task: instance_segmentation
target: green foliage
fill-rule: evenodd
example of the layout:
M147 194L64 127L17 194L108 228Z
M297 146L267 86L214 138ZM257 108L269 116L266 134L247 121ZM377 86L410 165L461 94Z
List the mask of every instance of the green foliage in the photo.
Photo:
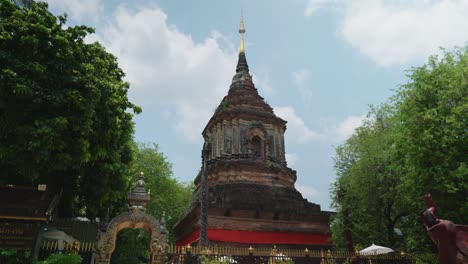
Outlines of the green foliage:
M439 264L438 257L436 254L429 252L425 252L427 253L420 253L412 255L411 258L415 260L415 264Z
M271 261L272 264L293 264L295 263L293 259L289 258L285 258L281 259L276 259ZM327 264L330 263L330 264L333 262L326 262ZM334 261L333 263L335 263Z
M145 230L141 229L128 229L128 228L119 232L116 242L116 246L115 250L112 255L111 262L112 264L127 263L137 264L141 263L141 264L149 262L149 234Z
M150 201L147 207L147 211L157 219L161 219L163 213L165 213L166 223L170 235L169 238L171 242L175 243L175 238L171 232L173 227L191 200L193 193L193 184L182 183L173 177L172 166L168 161L164 154L160 152L157 144L150 144L138 143L135 159L130 168L131 175L135 177L132 181L134 184L140 172L144 172L146 185L146 190L150 192Z
M162 218L163 213L165 213L166 224L166 228L169 233L169 242L175 243L175 238L172 233L172 229L177 220L191 200L193 191L193 185L179 182L173 177L172 166L164 155L159 150L157 144L150 144L138 143L134 145L135 153L135 158L130 167L130 175L132 175L129 180L134 185L140 172L144 172L146 190L150 192L150 200L147 206L147 213L151 214L158 220ZM112 263L138 263L148 257L149 238L145 230L139 229L135 230L125 229L119 233L115 250L112 257ZM117 211L127 211L126 207L117 209Z
M233 263L233 261L228 261L233 259L229 257L221 257L225 259L226 260L215 258L217 257L211 257L203 255L203 256L200 257L200 263L203 264L226 264Z
M442 58L431 57L427 65L412 70L409 76L411 81L402 87L394 99L399 110L395 116L401 125L397 128L400 135L397 146L400 151L405 154L402 159L408 172L404 186L411 195L411 209L421 208L420 197L427 193L431 193L435 200L438 207L438 216L459 223L468 223L468 217L468 158L468 78L468 46L462 49L457 49L453 52L446 52Z
M22 8L15 5L9 0L0 0L0 184L10 184L33 185L44 182L50 188L58 190L63 189L61 213L68 216L75 215L81 210L91 217L103 215L107 205L123 197L127 187L125 178L132 155L131 149L133 130L132 114L128 111L141 112L140 108L130 103L127 97L128 83L123 81L124 74L117 64L117 59L111 54L107 53L99 43L86 44L83 39L94 30L85 26L65 27L66 19L60 16L56 17L51 14L46 3L33 3L30 8Z
M372 242L392 247L400 251L422 251L433 248L420 220L420 215L425 206L421 196L430 192L438 205L438 217L458 223L468 223L468 187L467 150L468 82L465 76L468 72L468 47L451 52L446 52L443 58L430 57L428 65L417 68L413 68L408 76L410 81L399 90L389 103L378 108L372 107L365 123L343 144L336 149L335 166L338 178L332 187L332 200L337 212L332 221L331 228L335 244L340 248L345 248L344 233L344 220L348 219L355 244L368 247ZM399 228L404 235L397 236L393 228Z
M62 254L58 253L56 254L52 254L50 255L43 261L38 262L38 264L81 264L82 259L80 255L76 254Z
M342 236L344 221L347 216L352 224L353 238L357 244L367 245L373 242L394 247L398 244L397 238L394 231L396 227L401 228L404 221L404 216L408 215L407 208L405 204L405 195L400 188L402 175L400 164L393 158L395 154L395 140L393 131L395 126L391 117L393 109L387 105L377 109L373 108L370 113L367 120L346 143L338 147L335 162L335 167L339 177L335 183L333 191L335 206L340 209L333 220L332 230L336 230L333 235ZM343 248L344 239L338 240ZM345 209L349 209L350 214L346 215Z
M6 264L16 264L31 263L32 261L31 253L30 251L20 252L14 249L6 249L0 248L0 260L1 260L5 261L1 263Z
M13 0L13 2L17 5L21 7L30 8L34 5L35 1L31 0Z

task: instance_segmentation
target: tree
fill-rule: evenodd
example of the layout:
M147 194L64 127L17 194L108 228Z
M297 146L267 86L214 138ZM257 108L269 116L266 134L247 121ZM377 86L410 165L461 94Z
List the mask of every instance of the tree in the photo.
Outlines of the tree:
M33 3L30 8L22 8L15 5L9 0L0 0L0 179L0 183L31 185L45 182L50 189L63 190L61 213L68 216L84 213L92 217L103 214L108 204L121 198L127 188L126 176L128 172L128 165L132 158L132 145L133 128L132 115L128 110L138 113L142 110L127 99L128 83L123 81L124 73L118 66L117 59L98 43L86 44L83 39L94 30L85 26L65 27L66 19L60 16L56 17L51 14L46 3Z
M31 8L36 2L33 0L13 0L13 3L18 6L21 7Z
M468 83L466 76L468 69L468 47L456 49L452 52L445 52L442 58L430 57L428 65L411 69L408 83L400 88L395 96L390 99L389 103L379 108L371 108L368 120L342 145L337 148L335 160L335 167L338 177L332 188L333 205L337 210L332 223L332 231L334 239L339 247L344 247L344 219L349 220L353 238L358 244L381 243L400 250L427 251L433 247L420 220L420 215L424 207L422 196L427 193L431 193L439 206L438 217L466 224L468 212L468 190L467 149ZM393 228L401 229L403 236L397 236Z
M401 88L393 100L398 110L395 117L399 124L397 132L399 136L396 145L401 154L404 166L408 170L402 187L409 196L409 205L411 209L411 218L418 219L422 206L422 196L427 193L431 194L434 198L438 207L437 216L458 223L468 223L468 217L468 157L468 68L468 45L463 48L457 48L450 52L446 52L440 57L432 56L426 65L412 69L409 76L410 81ZM415 229L408 242L412 244L418 244L423 239L418 236L421 232Z
M13 0L14 3L18 6L23 7L30 8L34 5L35 1L33 0Z
M149 253L149 249L150 239L149 235L145 230L141 229L131 229L127 228L120 231L117 236L116 241L116 246L115 250L112 255L111 260L111 264L128 263L136 264L140 264L148 263L150 258Z
M132 182L136 182L136 178L139 176L140 172L144 173L146 180L146 188L150 193L150 200L146 211L160 220L164 212L167 223L167 228L170 233L170 238L171 242L175 242L175 238L171 232L173 227L191 200L194 192L194 185L188 183L180 182L173 176L172 165L167 159L164 154L160 152L157 144L150 144L138 143L136 155L130 169L131 175L135 176Z
M335 159L335 168L339 177L335 183L332 190L334 205L338 210L338 214L334 216L333 226L335 240L339 242L339 246L344 247L343 234L345 220L349 220L351 229L354 234L353 240L362 247L373 242L393 247L402 246L402 241L397 238L394 228L402 228L404 218L408 213L404 203L405 195L400 188L402 175L398 161L395 157L395 150L393 146L395 141L393 132L394 126L391 119L392 109L389 105L377 109L372 108L364 125L357 129L355 134L337 149L337 155Z
M428 64L414 69L409 76L412 81L403 87L395 99L399 107L398 118L401 123L400 130L402 136L398 146L405 154L405 165L409 167L412 174L408 179L408 185L416 187L424 187L417 195L429 192L435 197L445 197L438 200L439 212L444 216L455 221L468 222L468 171L467 167L468 135L468 45L463 49L458 49L454 52L446 52L443 58L431 57Z

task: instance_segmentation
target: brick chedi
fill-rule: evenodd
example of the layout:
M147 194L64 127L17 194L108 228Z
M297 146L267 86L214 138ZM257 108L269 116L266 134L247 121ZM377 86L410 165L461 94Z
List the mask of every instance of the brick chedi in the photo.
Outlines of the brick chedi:
M243 43L243 34L245 30L241 20L241 45L237 67L227 95L223 99L203 131L205 154L208 192L207 205L207 232L210 245L263 246L292 246L314 248L330 247L329 220L331 213L322 211L319 205L308 202L295 188L296 172L288 167L285 158L285 149L284 134L286 130L286 121L276 116L272 109L258 93L250 76ZM178 245L184 245L198 242L200 238L200 229L203 224L201 214L201 183L203 175L203 169L195 179L197 197L174 227Z

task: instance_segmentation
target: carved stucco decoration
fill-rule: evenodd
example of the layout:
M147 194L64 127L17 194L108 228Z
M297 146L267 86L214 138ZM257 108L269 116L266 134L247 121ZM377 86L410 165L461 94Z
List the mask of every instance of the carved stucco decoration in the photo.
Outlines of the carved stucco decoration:
M126 212L114 217L108 226L106 231L99 234L97 246L98 259L97 263L99 264L110 263L110 259L115 247L116 239L118 232L125 228L141 228L147 231L150 236L149 252L151 261L150 263L158 263L156 256L160 253L166 251L168 246L166 234L162 234L159 222L152 216L138 209L133 209L129 212Z
M227 142L225 142L226 148L226 154L232 154L232 138L229 136L227 136L225 141Z
M250 155L250 152L253 146L252 145L252 140L254 137L258 137L261 141L265 157L266 156L270 155L270 143L268 139L268 133L262 123L254 123L249 126L249 128L243 138L244 138L244 143L247 147L248 152Z
M267 134L265 130L260 128L263 128L261 127L255 126L251 126L245 133L245 134L243 137L243 142L245 145L249 145L254 137L258 137L263 141L265 141Z

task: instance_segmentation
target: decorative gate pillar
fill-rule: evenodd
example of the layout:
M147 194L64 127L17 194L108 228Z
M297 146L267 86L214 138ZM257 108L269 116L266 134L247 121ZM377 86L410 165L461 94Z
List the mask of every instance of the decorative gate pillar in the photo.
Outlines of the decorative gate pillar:
M167 233L161 229L160 223L152 216L145 212L145 207L150 198L144 187L145 184L143 174L141 173L136 186L132 192L128 195L129 211L121 214L113 218L108 225L105 232L100 232L97 245L97 264L109 264L114 250L118 232L125 228L141 228L148 232L150 239L149 247L150 263L155 264L162 263L162 253L166 251L167 247Z

